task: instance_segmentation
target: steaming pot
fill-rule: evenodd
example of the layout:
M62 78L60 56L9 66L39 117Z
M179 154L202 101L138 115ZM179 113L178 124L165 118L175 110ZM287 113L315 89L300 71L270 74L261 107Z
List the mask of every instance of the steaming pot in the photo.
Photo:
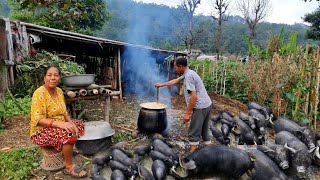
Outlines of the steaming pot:
M167 120L166 105L160 103L152 102L150 103L144 103L140 104L141 108L139 113L138 122L138 128L140 132L149 134L150 133L162 133L167 127Z

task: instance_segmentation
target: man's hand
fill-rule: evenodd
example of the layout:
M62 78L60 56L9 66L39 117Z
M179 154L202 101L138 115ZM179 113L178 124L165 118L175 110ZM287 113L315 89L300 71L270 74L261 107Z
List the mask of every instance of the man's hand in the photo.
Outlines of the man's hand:
M156 83L158 84L155 84L155 87L159 88L164 86L160 83Z
M183 122L184 124L189 122L191 119L191 113L186 112L184 116Z

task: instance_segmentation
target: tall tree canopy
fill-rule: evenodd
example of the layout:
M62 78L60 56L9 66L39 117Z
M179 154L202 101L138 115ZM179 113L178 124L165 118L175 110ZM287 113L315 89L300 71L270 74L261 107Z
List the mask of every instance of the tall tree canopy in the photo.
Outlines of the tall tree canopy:
M93 30L101 29L105 21L110 18L110 15L106 9L106 5L104 0L9 0L13 9L12 18L19 20L49 27L72 31L88 34L92 34Z
M303 19L305 20L303 21L310 23L310 27L307 31L306 36L307 38L316 40L320 40L320 5L319 3L319 7L313 12L305 15ZM306 1L308 0L303 0ZM319 1L320 1L320 0L316 0Z

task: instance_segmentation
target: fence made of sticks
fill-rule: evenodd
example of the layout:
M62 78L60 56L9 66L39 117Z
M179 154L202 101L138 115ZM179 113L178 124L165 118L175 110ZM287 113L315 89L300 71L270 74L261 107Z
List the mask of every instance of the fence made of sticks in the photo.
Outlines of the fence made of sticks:
M311 127L316 128L319 120L319 99L320 77L320 50L318 47L312 49L308 47L301 50L300 55L296 57L286 56L282 56L275 53L271 61L250 61L246 65L240 62L224 60L225 61L192 61L188 62L190 68L197 72L204 82L207 90L245 103L252 101L268 106L278 116L286 116L297 121L302 121L306 123Z

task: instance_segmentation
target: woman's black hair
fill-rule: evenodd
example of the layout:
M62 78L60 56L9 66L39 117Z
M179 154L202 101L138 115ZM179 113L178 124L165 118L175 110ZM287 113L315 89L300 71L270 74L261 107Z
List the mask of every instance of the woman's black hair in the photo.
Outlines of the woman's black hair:
M50 68L56 68L57 69L60 76L61 76L61 71L59 67L55 64L48 64L48 65L45 69L44 75L45 77L47 73Z
M186 67L187 65L187 59L184 57L178 57L175 61L175 62L177 66L182 66Z

